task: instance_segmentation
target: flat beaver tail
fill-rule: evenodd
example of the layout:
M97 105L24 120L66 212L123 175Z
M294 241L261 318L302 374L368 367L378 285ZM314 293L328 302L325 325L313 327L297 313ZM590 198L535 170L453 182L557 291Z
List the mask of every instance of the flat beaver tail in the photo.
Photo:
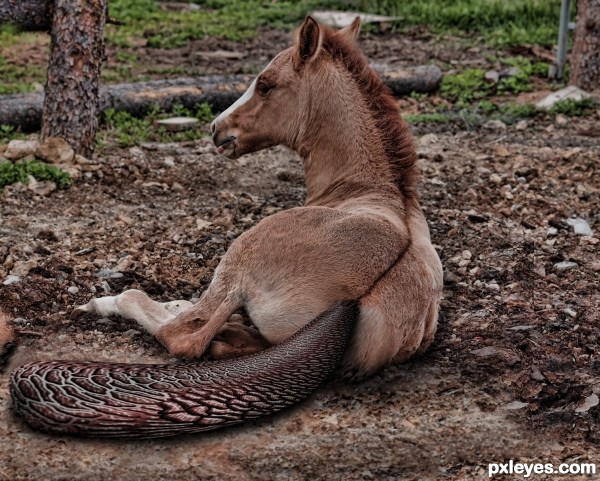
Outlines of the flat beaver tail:
M155 438L211 430L268 415L296 403L307 396L335 371L350 340L359 312L358 302L347 301L337 303L283 343L253 355L222 361L160 365L59 361L29 363L12 373L10 386L14 409L30 426L43 431L97 437L122 437Z

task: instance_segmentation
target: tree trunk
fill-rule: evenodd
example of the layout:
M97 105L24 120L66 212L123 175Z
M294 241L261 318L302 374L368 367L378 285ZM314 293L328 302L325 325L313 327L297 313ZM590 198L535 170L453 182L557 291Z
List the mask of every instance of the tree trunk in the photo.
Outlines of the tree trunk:
M0 24L10 22L15 23L25 30L32 31L46 31L50 30L52 15L52 3L48 0L0 0Z
M578 10L573 49L571 55L571 65L570 82L575 85L583 89L588 91L600 88L600 0L579 0L578 6Z
M106 18L106 0L55 0L51 32L51 49L47 77L43 110L42 139L49 137L61 137L67 141L78 154L88 156L92 153L95 133L98 127L100 70L105 56L104 29Z

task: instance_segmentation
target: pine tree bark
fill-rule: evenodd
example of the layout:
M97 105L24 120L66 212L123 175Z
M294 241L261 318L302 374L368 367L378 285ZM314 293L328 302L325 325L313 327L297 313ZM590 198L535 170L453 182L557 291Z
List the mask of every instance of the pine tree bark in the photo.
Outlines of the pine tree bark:
M55 0L51 32L51 50L46 83L41 138L62 137L81 155L88 156L93 152L94 136L98 125L100 72L105 55L104 30L106 19L106 0Z
M570 83L571 83L585 90L591 91L600 88L600 0L579 0L578 5L578 12L575 33L573 48L571 55L571 64Z
M0 0L0 24L10 22L18 25L25 30L30 31L46 31L50 30L52 15L52 2L48 0Z

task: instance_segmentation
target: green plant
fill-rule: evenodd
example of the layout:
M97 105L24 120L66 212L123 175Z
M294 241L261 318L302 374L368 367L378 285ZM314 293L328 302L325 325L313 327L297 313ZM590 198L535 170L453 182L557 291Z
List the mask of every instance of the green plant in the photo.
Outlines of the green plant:
M401 26L424 25L436 32L458 32L483 35L489 44L501 46L526 44L540 44L550 46L556 41L556 33L560 12L560 2L543 0L377 0L359 0L358 7L366 11L402 17L398 22Z
M4 162L0 163L0 190L7 185L10 185L16 182L21 182L25 184L29 183L29 175L33 176L36 180L40 181L49 180L55 182L59 189L63 189L71 185L72 180L69 174L54 166L46 164L35 159L34 161L23 161L15 163L9 162Z
M207 134L199 129L192 129L181 132L171 132L162 127L156 126L153 121L170 116L197 117L202 125L211 120L214 116L209 104L204 103L196 106L194 111L176 104L170 112L164 112L156 105L141 119L125 111L117 111L111 108L105 111L101 120L101 128L96 137L96 143L101 147L113 138L122 147L128 147L148 141L171 142L193 140Z
M589 115L600 106L600 102L591 97L579 100L567 99L559 101L553 105L549 112L552 115L562 114L571 117Z
M474 100L484 98L493 92L494 86L485 81L484 75L484 71L480 69L470 69L470 68L453 75L445 75L442 80L440 87L440 94L444 97L456 102L460 105L464 105L469 103Z

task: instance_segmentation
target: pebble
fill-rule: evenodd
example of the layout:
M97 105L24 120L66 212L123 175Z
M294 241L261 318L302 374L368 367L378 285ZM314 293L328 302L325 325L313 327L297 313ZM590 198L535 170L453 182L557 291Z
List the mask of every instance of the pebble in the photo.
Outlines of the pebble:
M547 235L548 237L557 235L558 231L558 229L554 227L549 227L547 231Z
M123 273L119 272L115 272L111 269L105 268L106 269L102 269L95 274L96 277L103 278L120 278L124 276Z
M600 404L600 400L598 396L594 393L593 392L590 396L586 397L584 402L583 405L582 405L575 409L575 412L586 412L590 410L591 408L596 406Z
M7 285L9 285L20 282L21 278L19 276L15 275L10 275L4 280L3 285L9 286Z
M577 263L568 261L565 261L554 264L553 268L558 271L563 271L579 267Z
M509 410L517 410L522 409L528 406L528 403L521 402L519 401L514 401L504 406L504 409Z
M76 286L70 286L67 290L68 293L74 295L78 293L79 292L79 288Z
M576 218L572 219L568 219L567 224L574 228L572 229L576 235L588 236L592 236L593 232L588 223L584 219L580 218Z
M164 127L166 130L174 132L184 131L199 126L199 120L195 118L187 117L171 117L173 118L164 119L155 121L155 124L160 127Z
M173 167L175 164L175 158L171 156L168 156L163 159L163 163L168 167Z
M555 124L558 126L564 126L568 124L569 123L569 119L566 115L562 114L557 114L555 120Z
M483 124L483 128L490 130L506 130L506 124L500 120L488 120Z
M10 273L18 277L23 277L27 275L32 268L37 267L38 263L37 259L31 259L27 261L19 261L15 262L13 267Z
M527 129L528 127L528 123L526 120L522 120L518 122L517 122L515 126L515 129L519 131L523 131Z

